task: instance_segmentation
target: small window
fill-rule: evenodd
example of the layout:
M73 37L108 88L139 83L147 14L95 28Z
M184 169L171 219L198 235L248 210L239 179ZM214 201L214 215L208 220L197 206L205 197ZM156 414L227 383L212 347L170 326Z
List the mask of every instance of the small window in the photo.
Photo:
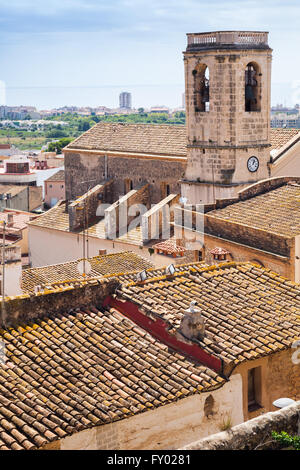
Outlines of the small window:
M248 370L248 411L254 411L260 408L261 406L261 367L257 367Z
M166 194L167 196L170 195L170 186L168 183L166 186Z
M52 184L50 184L49 187L52 188Z
M61 185L61 189L65 188L64 187L64 185Z

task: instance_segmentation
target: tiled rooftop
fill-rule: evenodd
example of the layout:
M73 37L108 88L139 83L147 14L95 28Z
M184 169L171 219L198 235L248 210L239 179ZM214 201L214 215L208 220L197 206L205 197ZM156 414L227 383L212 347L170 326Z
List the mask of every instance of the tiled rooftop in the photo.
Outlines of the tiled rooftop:
M159 252L163 252L164 253L174 255L180 254L182 255L186 252L186 248L180 245L177 241L175 237L171 238L155 244L154 243L153 248Z
M20 211L18 210L8 209L1 212L0 213L0 222L5 221L7 224L8 220L8 214L12 214L13 218L12 226L10 227L7 226L7 230L12 231L10 232L22 230L27 228L27 225L30 219L31 218L38 217L33 214L29 212Z
M271 128L270 131L270 136L271 150L278 150L296 135L299 134L300 130L298 129L289 129L275 128Z
M300 184L294 183L289 183L280 187L246 200L231 204L224 208L215 210L209 212L208 216L251 227L264 230L281 235L292 237L300 234Z
M178 329L185 310L189 307L191 300L196 300L206 323L206 335L203 344L207 351L218 355L228 364L235 364L260 357L290 347L292 342L300 338L300 285L294 284L268 269L261 268L250 263L231 263L207 267L199 263L191 264L183 270L183 266L178 267L173 277L152 272L152 276L143 283L139 283L134 280L121 279L123 285L120 291L120 295L142 307L143 311L159 317L169 324L172 332Z
M37 217L34 221L30 222L30 225L39 226L47 228L51 228L64 231L69 231L69 216L67 212L65 212L66 204L60 202L52 208Z
M0 184L0 194L5 194L10 193L11 195L12 198L21 192L25 190L24 186L18 185L12 185Z
M46 181L49 182L61 181L65 181L65 172L64 170L60 170L53 175L49 177Z
M65 210L66 205L65 202L61 202L43 214L37 217L34 221L30 222L30 226L31 225L42 227L69 232L69 217ZM142 234L140 226L132 229L114 240L135 245L140 245L142 242ZM88 230L88 235L92 237L101 238L105 239L105 221L102 217L99 221L90 226ZM81 231L75 233L82 233L82 229Z
M83 279L83 277L78 270L77 267L80 260L79 260L47 266L26 269L22 271L22 289L24 293L30 293L34 292L34 287L39 285L44 286ZM88 259L92 269L88 275L89 279L109 274L116 274L133 271L148 269L154 267L151 262L132 252L123 252L119 253L97 256Z
M186 156L186 148L187 142L186 129L186 125L178 125L136 124L109 123L100 122L87 131L67 146L66 149L99 150L106 150L122 152L151 154L175 156ZM278 149L284 145L297 134L299 133L299 129L288 129L270 128L270 136L271 150Z
M216 373L206 367L190 361L177 352L168 353L168 348L119 313L112 309L102 313L94 307L80 311L58 314L45 319L0 331L0 338L5 344L7 360L0 368L0 450L11 449L15 450L39 448L48 443L88 428L116 421L134 415L197 393L218 388L226 382Z
M69 144L66 149L104 150L133 153L165 155L176 156L186 156L186 127L181 125L134 124L112 123L100 122Z

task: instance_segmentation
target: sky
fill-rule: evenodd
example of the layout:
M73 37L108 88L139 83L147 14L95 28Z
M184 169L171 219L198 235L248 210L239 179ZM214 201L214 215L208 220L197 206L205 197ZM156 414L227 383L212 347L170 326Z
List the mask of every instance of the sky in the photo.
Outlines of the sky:
M48 109L65 105L118 107L119 92L126 91L132 92L132 103L135 108L163 105L173 108L181 106L184 89L184 72L182 51L186 49L186 33L222 30L254 30L269 31L269 44L273 50L272 77L272 104L282 103L290 106L300 101L300 62L299 58L300 30L300 0L86 0L0 0L0 82L0 104L15 105L32 105L40 109Z

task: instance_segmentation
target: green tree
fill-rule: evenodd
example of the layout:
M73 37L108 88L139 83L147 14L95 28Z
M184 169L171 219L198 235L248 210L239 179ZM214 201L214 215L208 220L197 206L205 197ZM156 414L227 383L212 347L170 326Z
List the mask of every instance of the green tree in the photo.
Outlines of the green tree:
M51 152L55 152L58 154L60 154L61 153L63 148L69 144L73 139L72 137L66 137L68 138L63 138L55 142L51 142L48 146L48 147L47 151Z

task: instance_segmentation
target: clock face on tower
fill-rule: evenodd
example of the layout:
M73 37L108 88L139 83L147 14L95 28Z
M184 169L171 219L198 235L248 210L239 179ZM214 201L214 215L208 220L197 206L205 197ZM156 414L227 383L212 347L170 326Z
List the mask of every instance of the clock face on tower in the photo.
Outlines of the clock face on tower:
M257 157L253 156L252 156L248 159L247 164L248 170L251 172L256 172L259 166L259 161Z

